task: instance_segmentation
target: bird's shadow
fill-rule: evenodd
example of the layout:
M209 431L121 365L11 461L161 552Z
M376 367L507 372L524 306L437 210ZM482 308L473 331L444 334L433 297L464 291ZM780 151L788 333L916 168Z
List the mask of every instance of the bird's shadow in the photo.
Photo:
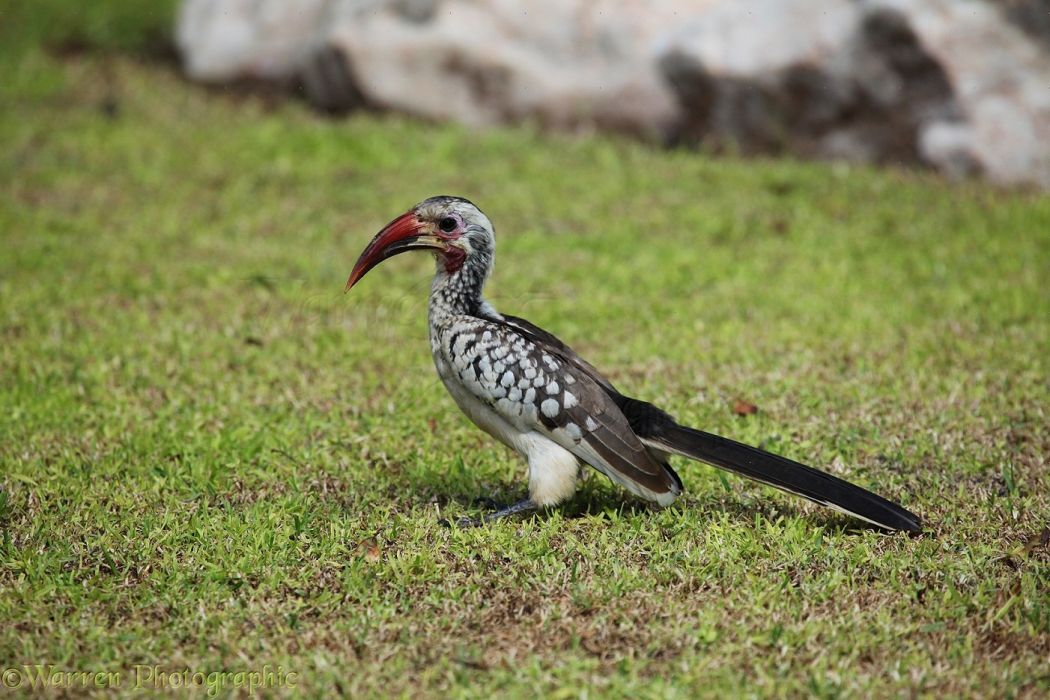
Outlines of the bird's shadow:
M410 479L401 492L402 497L408 496L409 506L423 508L437 504L439 511L451 510L469 516L482 516L526 498L527 493L518 480L466 484L454 479ZM702 509L713 523L721 513L729 514L735 521L749 524L755 522L756 516L768 522L800 518L838 534L855 535L872 531L886 533L886 529L831 511L826 515L803 511L793 504L782 500L757 503L739 499L734 494L704 502L695 498L678 501L675 507L684 510ZM554 509L542 509L524 516L524 520L548 518L552 510L557 510L567 521L601 517L612 511L621 516L636 516L655 513L660 510L658 506L626 494L620 490L587 478L572 499Z
M455 478L436 478L432 475L417 475L404 478L398 495L408 500L408 505L414 508L438 507L439 511L452 510L471 516L479 516L499 510L529 496L520 480L469 482ZM551 512L559 511L565 519L578 519L597 516L612 510L625 514L635 515L654 511L655 506L603 485L596 485L593 479L588 479L582 483L573 498L557 507L545 509L541 508L523 519L540 519L548 517Z

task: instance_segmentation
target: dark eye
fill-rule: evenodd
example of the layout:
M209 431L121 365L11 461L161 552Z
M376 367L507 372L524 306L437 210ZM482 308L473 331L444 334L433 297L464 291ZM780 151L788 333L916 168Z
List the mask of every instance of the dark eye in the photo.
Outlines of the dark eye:
M457 229L458 223L456 219L452 217L446 217L441 219L438 225L441 231L448 233L452 233Z

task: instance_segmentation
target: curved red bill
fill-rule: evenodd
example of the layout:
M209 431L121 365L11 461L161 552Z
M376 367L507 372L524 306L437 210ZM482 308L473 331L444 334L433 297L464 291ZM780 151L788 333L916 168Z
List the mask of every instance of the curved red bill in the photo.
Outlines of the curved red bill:
M344 292L348 291L370 270L388 257L408 249L406 246L396 244L409 242L421 233L423 225L416 216L414 212L410 211L393 220L376 235L362 253L356 263L348 279Z

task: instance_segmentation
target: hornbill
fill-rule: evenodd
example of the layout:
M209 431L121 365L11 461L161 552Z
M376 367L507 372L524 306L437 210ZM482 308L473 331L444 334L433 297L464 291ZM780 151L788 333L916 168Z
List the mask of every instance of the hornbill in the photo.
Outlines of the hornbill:
M634 495L665 507L683 492L683 483L668 462L672 454L704 462L798 495L889 530L921 532L920 518L897 504L827 473L751 446L678 424L669 414L647 402L621 394L605 376L556 337L522 318L499 313L481 294L494 262L493 224L473 203L460 197L440 196L425 200L384 227L360 255L344 288L348 292L368 271L387 258L412 250L432 250L437 262L429 299L429 332L432 355L439 376L461 410L483 430L523 456L528 462L529 498L485 516L481 522L559 504L574 494L583 463L591 466ZM464 526L480 522L464 519L459 524Z

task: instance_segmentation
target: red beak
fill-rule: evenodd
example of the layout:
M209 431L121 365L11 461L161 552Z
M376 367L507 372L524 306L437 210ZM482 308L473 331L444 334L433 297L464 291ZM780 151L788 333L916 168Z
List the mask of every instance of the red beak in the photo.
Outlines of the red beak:
M412 250L427 249L446 250L443 240L437 236L424 234L427 225L418 219L414 211L410 211L393 220L377 234L359 257L348 279L344 292L348 291L370 270L384 260L398 254Z

